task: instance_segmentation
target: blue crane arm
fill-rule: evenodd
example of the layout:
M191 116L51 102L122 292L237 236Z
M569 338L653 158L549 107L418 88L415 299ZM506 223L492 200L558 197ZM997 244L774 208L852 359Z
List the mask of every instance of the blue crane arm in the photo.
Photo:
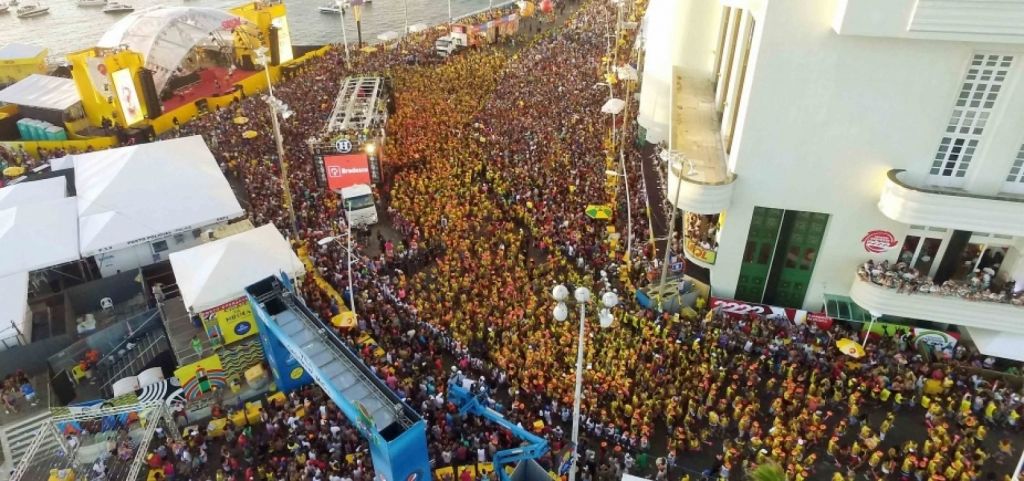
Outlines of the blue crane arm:
M448 398L458 409L460 414L473 414L484 418L502 427L527 444L518 447L500 451L495 454L493 461L494 470L502 481L508 481L509 477L504 470L504 466L516 462L536 459L544 455L548 449L548 442L543 438L536 435L504 418L500 413L483 405L479 398L454 382L449 382L448 389Z

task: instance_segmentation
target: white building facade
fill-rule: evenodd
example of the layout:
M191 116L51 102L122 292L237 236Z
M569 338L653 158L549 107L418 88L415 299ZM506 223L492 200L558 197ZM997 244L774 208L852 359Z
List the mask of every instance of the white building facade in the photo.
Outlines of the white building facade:
M1024 0L653 0L652 10L667 18L647 18L640 123L652 142L663 142L687 160L669 170L667 199L683 211L688 261L709 269L714 296L820 311L827 301L850 301L875 314L1024 334L1024 307L1018 293L1024 288ZM905 272L857 276L867 260L906 264Z

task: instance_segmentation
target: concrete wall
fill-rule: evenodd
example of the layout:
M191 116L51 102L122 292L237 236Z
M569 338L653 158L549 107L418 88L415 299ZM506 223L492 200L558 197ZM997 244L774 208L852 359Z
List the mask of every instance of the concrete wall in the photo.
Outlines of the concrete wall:
M1024 49L1019 46L839 35L831 27L838 0L807 2L776 0L768 2L757 23L729 167L739 176L722 234L722 241L711 277L716 295L731 296L734 292L753 208L760 206L827 213L831 215L804 307L819 309L823 293L848 293L856 264L871 257L860 241L869 230L890 230L901 242L909 227L884 218L876 206L888 169L901 168L925 181L973 52L1018 54L971 166L967 188L978 193L991 193L997 178L1005 178L1014 157L1008 154L1024 142L1024 93L1019 85L1024 74ZM894 259L899 251L897 247L882 257Z

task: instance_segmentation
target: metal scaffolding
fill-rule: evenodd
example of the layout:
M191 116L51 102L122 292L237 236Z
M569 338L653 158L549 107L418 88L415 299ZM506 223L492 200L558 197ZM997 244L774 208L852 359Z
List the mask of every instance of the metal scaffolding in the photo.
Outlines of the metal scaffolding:
M48 478L51 470L69 469L75 472L78 479L94 479L88 475L93 464L98 462L107 467L107 474L102 479L132 481L139 481L151 441L158 426L162 424L167 435L178 441L182 440L171 413L165 401L151 401L121 406L105 406L70 410L56 407L54 416L41 426L35 438L12 473L9 481L31 481ZM106 459L106 443L110 440L120 440L134 444L132 456L127 460L112 456ZM69 424L82 425L94 424L93 431L82 430L77 437L77 442L71 443L58 426ZM60 448L52 452L40 449L47 438L55 439ZM122 420L132 413L138 414L138 425Z
M378 109L378 102L383 92L383 77L353 76L343 80L325 133L329 136L333 134L349 131L361 131L372 127L377 119Z

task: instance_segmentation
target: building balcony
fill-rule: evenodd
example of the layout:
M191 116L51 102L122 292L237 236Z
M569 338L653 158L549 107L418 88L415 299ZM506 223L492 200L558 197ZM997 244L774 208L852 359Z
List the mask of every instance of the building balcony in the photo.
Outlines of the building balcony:
M719 215L701 215L690 212L686 212L684 216L684 242L683 249L685 257L698 266L709 269L715 264L718 244L717 233L719 229Z
M674 101L671 119L672 127L671 149L674 157L682 162L670 162L667 183L667 198L670 203L683 211L704 214L717 214L726 209L731 200L735 175L729 171L720 131L721 123L716 109L714 84L708 75L676 68L673 79Z
M924 225L959 230L1020 236L1024 236L1024 197L1012 195L987 196L974 194L958 189L914 185L903 169L893 169L888 172L878 205L881 212L890 219L907 225Z
M979 294L967 294L963 288L941 288L936 292L923 292L906 288L902 289L888 286L872 280L871 276L856 275L849 295L856 304L873 313L991 330L1001 332L1024 334L1024 305L988 299ZM1015 302L1021 303L1024 299L1017 298Z
M992 42L1018 44L1024 43L1024 0L840 0L833 18L833 30L842 35L847 35L975 42Z

